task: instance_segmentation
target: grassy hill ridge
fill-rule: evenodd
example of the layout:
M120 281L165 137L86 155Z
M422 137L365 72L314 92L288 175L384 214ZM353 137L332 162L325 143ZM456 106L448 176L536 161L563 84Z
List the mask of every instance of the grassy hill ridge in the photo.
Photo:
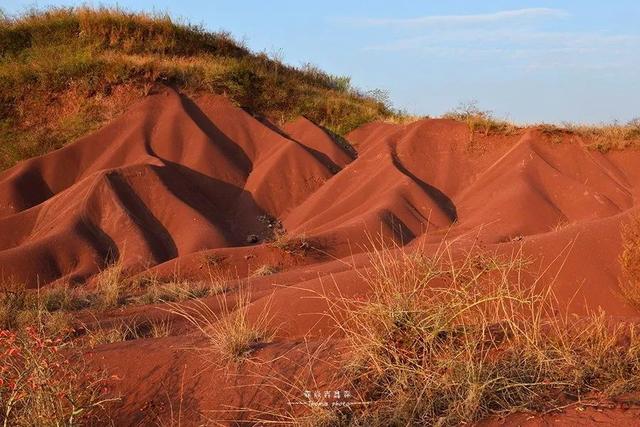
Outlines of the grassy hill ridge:
M253 113L281 122L303 115L339 134L344 134L366 122L394 115L383 96L364 93L351 87L349 78L330 75L311 65L292 67L264 53L253 53L225 32L207 32L201 27L177 22L167 15L152 15L105 8L56 8L29 12L17 17L0 16L0 170L9 167L18 161L56 149L95 129L121 112L134 101L143 97L159 82L171 85L186 93L224 93L236 103Z

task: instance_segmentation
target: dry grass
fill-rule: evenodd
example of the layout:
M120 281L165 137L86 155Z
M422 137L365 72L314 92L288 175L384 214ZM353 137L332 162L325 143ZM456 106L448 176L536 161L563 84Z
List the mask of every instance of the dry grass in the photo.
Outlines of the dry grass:
M143 304L153 304L165 302L181 301L190 299L201 298L206 296L213 292L213 288L208 283L202 282L195 283L187 280L172 280L168 281L160 281L152 283L145 289L144 294L135 300ZM215 292L223 292L225 288L221 288Z
M196 282L182 279L176 276L169 280L162 280L154 276L147 276L143 278L129 279L124 277L121 263L116 262L99 273L94 280L95 289L72 288L66 285L28 291L22 283L4 282L0 288L0 329L21 330L28 326L43 325L47 332L56 335L67 335L73 332L73 312L80 310L106 310L120 307L126 304L151 304L181 301L200 298L227 292L231 278L221 273L211 273L208 280ZM131 336L126 325L119 325L112 331L103 331L105 336ZM108 337L100 340L110 341ZM112 338L117 342L121 338Z
M613 123L596 126L590 126L566 124L564 127L569 131L586 139L589 148L605 153L612 150L620 150L640 147L640 119L635 119L626 124Z
M96 329L85 329L85 333L86 335L84 344L90 348L105 344L109 344L126 341L133 339L136 339L136 331L130 327L127 323L123 321L116 325L106 328L100 327Z
M84 330L86 335L84 339L86 345L92 348L98 345L128 341L146 338L160 338L170 336L172 327L172 322L168 319L157 319L153 320L147 319L141 320L135 318L119 321L108 327L103 327L100 325L96 328L90 328L85 326Z
M108 419L105 406L116 399L109 397L106 377L104 373L85 366L81 355L73 346L72 336L76 333L71 316L66 310L78 309L76 292L65 287L27 291L22 284L5 284L0 295L0 311L2 317L0 327L0 421L5 425L25 426L40 425L72 425L90 423Z
M636 118L625 124L616 122L598 125L578 125L570 123L559 125L545 123L535 126L548 136L553 145L563 143L563 135L577 136L584 139L588 148L605 153L614 150L635 149L640 148L640 118ZM475 100L467 103L462 103L452 111L445 113L442 117L464 122L469 126L469 138L470 148L474 148L474 135L479 132L485 136L493 134L506 135L511 135L523 128L513 123L495 118L490 110L481 110Z
M108 395L107 381L104 373L92 370L83 364L82 359L65 347L64 338L51 335L42 329L29 327L19 333L8 331L0 331L0 373L0 421L5 426L91 425L97 422L106 422L108 419L105 407L116 399Z
M67 285L31 290L27 290L23 283L5 282L0 285L0 328L18 331L30 326L41 325L48 333L58 336L69 336L75 331L73 313L79 310L106 310L120 307L126 304L152 304L190 300L223 293L228 291L231 277L221 272L210 272L208 280L196 281L180 279L177 275L168 280L163 280L151 275L130 279L124 276L122 263L114 262L94 277L94 289L72 288ZM155 336L159 328L154 324L143 323L132 329L131 325L125 323L95 333L101 336L93 340L99 342L120 341L137 337L141 329Z
M623 295L627 301L636 307L640 309L640 216L635 215L627 225L623 226L622 231L623 248L620 256L620 260L622 271L622 277L620 283L620 288Z
M247 290L240 288L235 295L235 302L233 306L229 305L226 296L218 296L217 301L217 308L213 307L201 300L197 300L186 304L169 303L170 308L168 311L183 318L198 329L208 339L209 345L205 350L211 350L220 355L224 363L235 363L244 361L259 347L270 342L274 336L274 331L270 329L272 318L269 311L270 300L264 309L254 317L250 316L249 311L251 300L250 294Z
M552 143L558 144L562 142L565 135L582 138L586 144L588 148L605 153L611 151L629 149L636 149L640 147L640 119L636 118L623 125L617 122L595 126L593 125L580 125L569 123L565 123L561 125L543 124L537 126L543 133L549 136Z
M182 301L210 296L227 292L232 278L228 275L218 271L210 272L208 280L197 281L182 279L177 275L169 279L162 279L152 275L130 279L124 276L122 263L115 262L97 274L94 279L94 289L72 288L67 285L31 290L27 290L22 283L6 282L0 285L0 329L11 329L16 330L40 322L49 326L51 332L61 333L70 328L72 317L71 313L83 309L91 310L95 309L106 310L132 304L151 304Z
M269 244L271 246L289 254L302 256L306 256L314 247L312 245L310 240L303 234L295 235L291 235L282 230L277 230L274 234Z
M125 279L123 263L121 259L116 261L98 273L94 278L96 293L99 297L98 305L103 309L111 309L125 304L127 299L125 293Z
M430 117L428 116L419 116L407 114L395 114L382 120L385 123L395 124L402 125L410 124L416 122L420 120L427 119Z
M204 265L211 267L218 268L222 266L224 262L225 258L223 255L217 254L213 253L215 254L207 254L203 256L203 261Z
M91 305L91 299L90 294L83 290L78 288L72 288L64 284L53 287L38 290L37 295L40 300L42 305L45 310L50 312L61 311L78 311Z
M570 222L566 219L560 219L555 225L550 227L550 231L557 232L569 226L570 224Z
M19 315L28 305L27 294L23 284L12 282L5 282L3 284L0 296L0 329L15 329L19 323Z
M50 334L57 336L66 336L72 332L72 317L67 311L80 309L84 301L78 292L74 292L65 287L28 291L22 283L5 282L0 290L0 329L18 331L30 327L38 327Z
M443 115L444 118L465 122L469 129L469 139L470 143L474 143L474 136L478 131L486 136L492 134L511 135L517 131L519 127L507 121L496 119L490 110L483 110L478 107L477 101L472 101L467 103L462 103L455 109Z
M446 245L434 255L427 257L399 250L386 249L373 252L371 269L362 275L371 289L366 299L325 296L332 317L345 341L347 358L337 377L355 394L353 405L348 411L333 409L341 421L336 425L455 425L471 423L491 415L503 415L517 411L546 411L597 394L612 397L640 389L640 337L634 324L609 324L604 313L593 313L580 319L559 312L549 285L544 285L534 278L532 283L525 280L527 263L518 252L506 257L470 251L462 257Z
M225 292L228 288L229 277L218 271L209 271L209 280L197 281L183 279L177 274L170 278L159 278L154 273L140 277L129 279L124 276L122 261L116 261L96 275L94 279L96 290L91 296L94 305L104 309L109 309L133 303L146 304L180 301L205 297L211 295Z
M276 266L268 264L264 264L252 271L252 277L263 277L275 274L279 272L280 270L278 266Z
M168 319L164 319L158 320L147 321L145 325L147 331L145 334L146 337L154 338L158 338L167 337L171 335L172 327L172 322Z
M167 302L175 302L215 295L227 292L229 289L229 283L232 279L231 276L219 271L209 271L209 279L202 281L195 281L182 279L177 275L170 279L162 279L152 275L137 279L133 288L142 290L142 294L133 299L140 304L151 304Z

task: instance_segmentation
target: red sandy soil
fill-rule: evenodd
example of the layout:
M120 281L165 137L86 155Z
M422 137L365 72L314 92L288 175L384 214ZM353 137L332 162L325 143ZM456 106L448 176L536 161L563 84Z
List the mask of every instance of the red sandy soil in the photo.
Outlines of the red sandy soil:
M339 353L331 342L332 324L322 315L326 302L313 296L337 288L345 297L367 292L356 271L368 262L367 248L378 232L400 244L432 251L445 239L455 239L459 244L507 253L520 248L555 279L553 287L561 303L577 314L602 307L609 315L632 320L639 314L618 295L620 227L637 208L640 191L640 151L602 153L587 149L579 136L563 135L562 143L553 142L540 128L523 129L511 135L470 135L466 124L444 119L425 119L408 124L368 123L345 138L358 149L356 153L343 146L336 137L303 117L280 128L264 120L259 120L218 95L191 99L164 87L100 130L48 155L27 160L0 174L0 274L28 283L29 287L70 283L91 287L91 279L109 259L121 259L127 271L138 273L151 268L158 274L207 279L204 255L220 254L224 268L243 277L262 264L278 265L280 273L249 280L252 300L251 313L257 315L267 303L278 327L275 341L256 352L255 361L229 373L213 355L190 350L204 344L203 336L176 318L171 337L139 340L99 346L87 353L87 359L108 368L123 399L115 415L115 425L147 425L179 411L184 425L233 419L248 419L250 415L232 409L285 404L273 386L279 378L304 377L311 350L330 358ZM616 406L572 408L542 416L511 418L509 423L526 425L574 425L582 423L633 425L640 412ZM262 215L279 219L290 236L303 235L317 248L305 255L291 254L265 243L270 230ZM110 320L140 315L161 318L168 314L157 305L124 307L105 314ZM247 243L247 236L256 234L258 243ZM213 307L220 303L218 297L207 298ZM315 380L322 384L322 369Z

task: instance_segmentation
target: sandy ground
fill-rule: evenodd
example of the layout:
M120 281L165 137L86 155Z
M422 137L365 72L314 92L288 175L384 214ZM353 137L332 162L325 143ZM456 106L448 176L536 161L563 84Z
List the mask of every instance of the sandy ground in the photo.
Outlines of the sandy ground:
M410 249L432 252L445 240L507 254L519 248L552 280L555 293L562 305L577 315L600 307L613 317L637 319L639 313L618 295L620 228L638 208L640 189L640 151L602 153L588 149L579 137L563 133L559 142L538 128L522 129L510 135L470 135L466 124L444 119L427 119L408 124L368 123L346 137L357 149L357 153L303 117L280 128L265 120L258 120L222 97L187 98L166 87L99 131L50 154L25 161L0 174L0 273L36 287L68 283L91 287L91 279L104 265L104 259L120 259L129 272L207 279L206 255L217 255L224 270L244 279L263 264L277 267L277 274L247 279L252 298L251 313L256 316L268 305L278 332L275 341L256 352L254 361L231 372L213 355L191 350L204 345L202 335L178 318L169 337L104 345L87 352L87 359L113 373L118 391L124 396L115 419L117 425L146 425L179 410L184 425L250 418L232 408L277 407L286 404L277 389L280 378L297 378L306 383L299 392L322 389L323 367L316 367L312 380L308 369L311 352L329 360L342 354L326 312L326 300L314 296L338 291L347 297L368 292L358 272L367 266L372 237L380 235ZM620 405L579 406L543 416L518 416L503 420L490 420L488 424L531 425L636 425L640 412ZM313 247L302 255L266 243L274 229L282 227L291 236L303 236ZM109 318L167 316L160 305L127 307L104 314ZM221 298L211 297L205 301L215 308Z

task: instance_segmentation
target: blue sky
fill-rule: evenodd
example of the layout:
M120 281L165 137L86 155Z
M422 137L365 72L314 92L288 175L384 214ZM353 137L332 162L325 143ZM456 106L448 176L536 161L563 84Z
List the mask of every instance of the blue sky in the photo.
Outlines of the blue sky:
M364 89L380 88L388 90L394 106L419 115L439 115L460 103L476 99L482 108L492 110L498 116L520 122L563 122L596 123L617 120L625 121L640 115L640 0L524 1L477 0L419 1L334 1L310 2L292 1L150 0L108 2L38 1L3 0L2 8L11 15L33 6L88 4L117 5L126 9L166 12L212 30L226 29L236 37L245 40L251 49L282 53L285 61L294 65L310 62L334 74L351 76L354 85Z

